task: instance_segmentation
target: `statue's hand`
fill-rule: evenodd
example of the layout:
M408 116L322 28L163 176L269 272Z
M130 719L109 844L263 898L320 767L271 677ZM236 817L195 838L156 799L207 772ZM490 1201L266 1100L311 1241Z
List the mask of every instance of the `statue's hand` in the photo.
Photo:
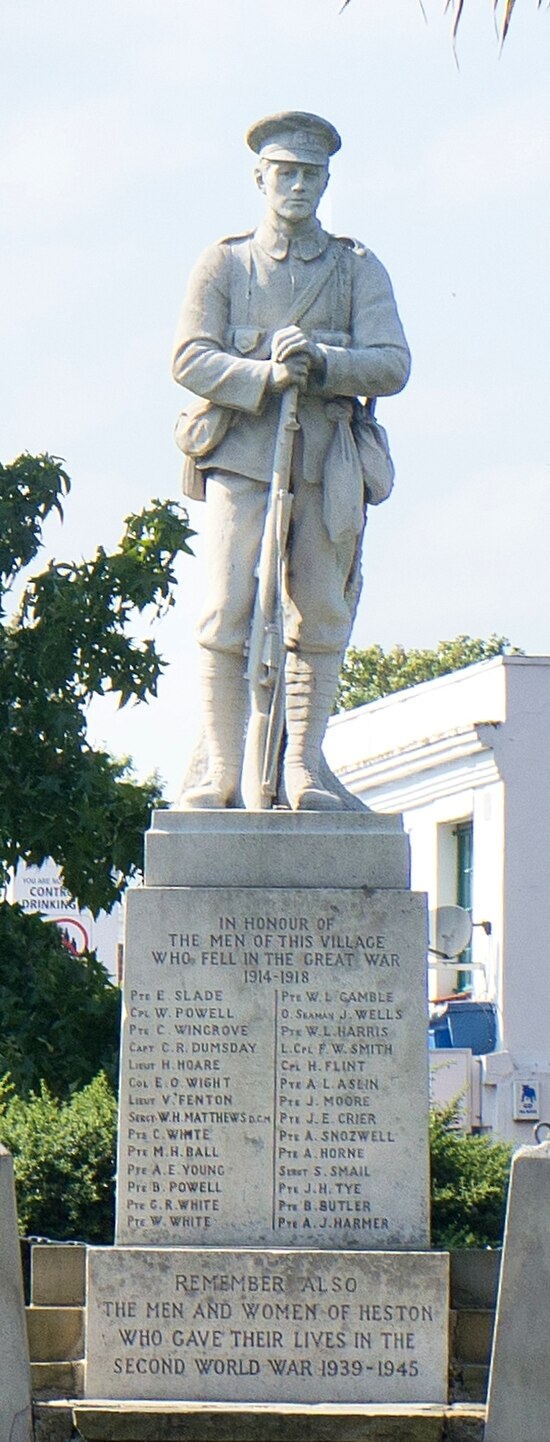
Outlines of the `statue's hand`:
M325 358L319 346L304 334L298 326L292 325L275 332L273 336L271 356L273 361L281 363L287 363L293 358L299 356L306 357L311 370L323 374L325 370Z
M271 361L270 368L269 386L270 390L276 393L280 393L293 385L297 385L300 392L305 392L307 385L310 368L310 363L308 357L302 354L291 356L287 362Z

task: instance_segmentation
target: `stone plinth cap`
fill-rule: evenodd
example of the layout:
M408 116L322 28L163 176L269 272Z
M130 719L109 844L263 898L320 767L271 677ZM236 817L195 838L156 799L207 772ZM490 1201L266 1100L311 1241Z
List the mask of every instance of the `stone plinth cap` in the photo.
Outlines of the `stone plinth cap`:
M376 888L408 888L410 884L409 865L409 845L401 816L368 812L291 812L283 810L252 812L237 809L178 811L165 809L153 812L152 826L145 839L145 880L147 886L295 886L298 878L301 887L341 886L345 888L364 885Z

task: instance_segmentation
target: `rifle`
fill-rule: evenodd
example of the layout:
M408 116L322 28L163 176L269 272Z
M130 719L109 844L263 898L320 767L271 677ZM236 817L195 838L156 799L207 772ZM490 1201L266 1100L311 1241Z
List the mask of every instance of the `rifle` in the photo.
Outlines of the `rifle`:
M249 684L250 710L244 752L241 787L244 803L248 810L269 810L276 795L279 754L284 726L284 679L285 653L282 616L282 577L292 505L290 482L294 436L299 427L297 418L298 386L292 385L283 393L276 439L272 477L257 573L257 588L248 647L247 679Z

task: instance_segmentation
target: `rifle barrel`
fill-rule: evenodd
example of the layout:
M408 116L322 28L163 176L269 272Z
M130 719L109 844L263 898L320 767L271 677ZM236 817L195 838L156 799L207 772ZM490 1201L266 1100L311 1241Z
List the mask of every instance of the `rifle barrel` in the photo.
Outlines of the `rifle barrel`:
M287 540L291 506L290 483L294 438L299 426L297 417L298 387L293 385L283 393L275 446L272 476L259 560L257 590L249 641L247 673L250 693L250 712L244 751L241 789L247 810L268 810L275 796L277 769L275 751L279 748L283 728L284 706L284 671L285 655L281 607L281 572ZM269 637L270 664L266 665L266 641Z

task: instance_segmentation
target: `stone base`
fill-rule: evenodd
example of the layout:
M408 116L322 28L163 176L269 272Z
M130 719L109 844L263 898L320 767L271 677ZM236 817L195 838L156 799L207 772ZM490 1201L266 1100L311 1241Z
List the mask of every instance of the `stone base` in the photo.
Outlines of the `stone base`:
M448 1359L448 1254L436 1253L393 1253L349 1252L118 1248L90 1248L88 1255L88 1295L86 1397L121 1399L261 1403L441 1403L446 1400Z
M75 1435L87 1442L167 1442L259 1442L483 1442L485 1408L467 1404L446 1406L417 1404L409 1406L374 1404L358 1407L280 1405L276 1406L216 1404L93 1402L71 1404L66 1402L41 1403L35 1406L35 1442L74 1442Z
M523 1147L515 1154L512 1164L488 1397L487 1442L543 1442L550 1434L550 1371L548 1363L548 1341L550 1329L550 1219L548 1205L550 1181L550 1141L535 1146Z

